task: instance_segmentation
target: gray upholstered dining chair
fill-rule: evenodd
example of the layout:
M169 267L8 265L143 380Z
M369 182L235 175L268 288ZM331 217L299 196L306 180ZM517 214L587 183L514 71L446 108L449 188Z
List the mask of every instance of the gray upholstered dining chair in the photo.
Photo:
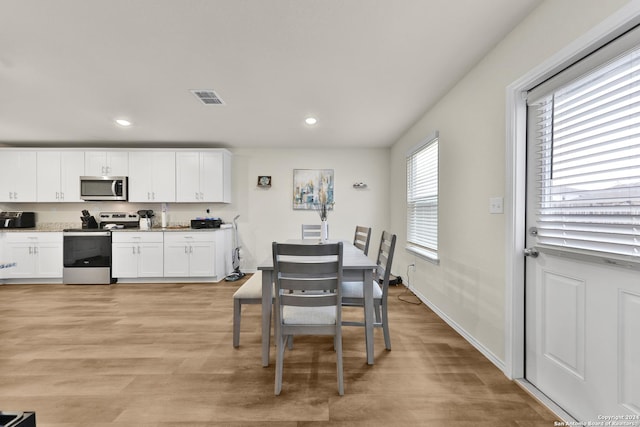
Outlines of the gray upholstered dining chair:
M302 239L315 239L319 240L321 237L321 225L319 224L302 224L302 229L301 227L302 233Z
M276 362L275 395L281 394L285 348L294 335L326 335L333 336L337 363L338 390L340 395L344 394L342 354L341 314L342 310L341 287L342 283L343 243L316 245L274 243L272 247L275 283L275 320Z
M388 293L389 281L396 241L396 235L383 230L377 257L377 266L374 274L373 293L374 297L375 319L374 327L382 327L384 333L385 347L387 350L391 350L388 316ZM342 293L343 306L355 306L364 307L363 282L343 282ZM364 326L364 322L350 321L344 321L342 326Z
M362 226L356 226L353 244L354 246L363 251L364 255L368 255L368 251L370 242L371 232L371 228Z

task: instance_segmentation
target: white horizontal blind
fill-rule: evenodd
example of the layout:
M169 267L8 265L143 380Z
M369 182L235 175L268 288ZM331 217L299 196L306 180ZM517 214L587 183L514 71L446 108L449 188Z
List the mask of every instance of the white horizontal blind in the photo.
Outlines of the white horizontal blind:
M635 49L551 92L530 106L530 116L534 116L537 123L538 165L538 208L537 213L538 243L629 256L640 256L640 49Z
M410 246L436 253L438 248L438 134L436 133L407 155L407 204L408 208L407 215L407 242Z

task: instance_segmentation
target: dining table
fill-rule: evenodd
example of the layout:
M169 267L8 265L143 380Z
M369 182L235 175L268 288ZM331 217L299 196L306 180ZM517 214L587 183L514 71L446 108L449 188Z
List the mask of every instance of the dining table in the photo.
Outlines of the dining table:
M329 240L325 243L332 243L343 242L343 281L363 283L364 310L365 340L367 364L374 365L374 342L373 338L374 322L373 277L373 273L377 266L376 262L371 259L349 241L335 240ZM270 351L271 323L273 294L274 272L273 257L269 257L257 266L258 270L262 272L262 366L269 367ZM301 244L323 244L317 239L288 239L284 243Z

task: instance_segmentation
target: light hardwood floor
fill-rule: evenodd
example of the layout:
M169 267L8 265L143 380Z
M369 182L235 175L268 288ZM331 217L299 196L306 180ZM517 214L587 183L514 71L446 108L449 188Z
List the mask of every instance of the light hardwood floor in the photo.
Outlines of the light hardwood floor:
M38 427L103 427L306 426L443 426L468 427L520 426L553 427L554 415L519 388L424 305L411 305L397 299L400 294L412 301L418 301L403 287L391 288L390 309L392 351L385 351L381 329L375 331L375 366L366 365L363 329L355 327L344 328L345 397L337 394L335 359L331 337L296 338L294 350L286 352L282 396L274 396L274 350L270 368L261 368L260 345L260 306L244 306L240 348L232 348L232 294L241 282L221 282L217 284L126 284L87 286L43 285L0 285L0 410L36 410Z

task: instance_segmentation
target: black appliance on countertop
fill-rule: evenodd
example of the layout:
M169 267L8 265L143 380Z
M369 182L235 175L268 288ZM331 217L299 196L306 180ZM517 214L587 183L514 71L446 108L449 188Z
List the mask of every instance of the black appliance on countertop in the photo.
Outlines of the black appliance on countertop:
M0 228L35 228L35 212L9 211L2 211L0 214Z
M190 224L190 228L195 229L216 228L220 228L222 221L220 218L197 218L191 220Z

